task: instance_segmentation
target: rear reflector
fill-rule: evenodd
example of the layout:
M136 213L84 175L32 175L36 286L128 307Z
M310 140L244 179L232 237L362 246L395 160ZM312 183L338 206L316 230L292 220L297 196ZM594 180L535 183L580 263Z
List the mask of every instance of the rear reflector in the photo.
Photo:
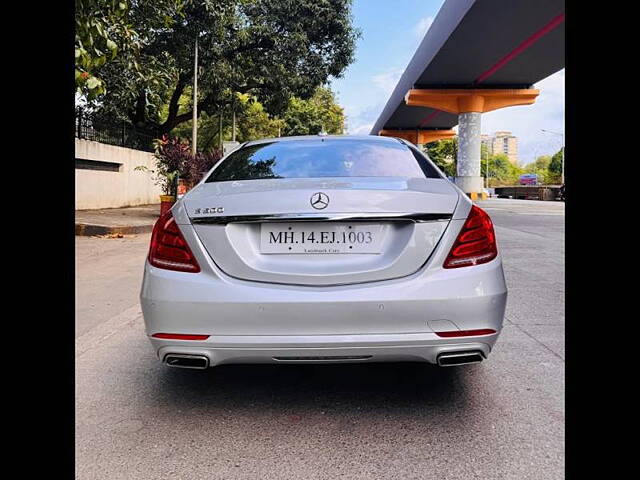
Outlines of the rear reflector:
M148 258L150 264L159 268L176 271L196 273L200 272L200 267L191 251L174 219L170 210L162 214L154 226L153 230Z
M205 340L209 338L209 335L205 335L183 334L161 333L157 333L152 335L152 337L157 338L164 339L187 340Z
M473 205L465 222L448 256L443 265L443 268L456 268L486 263L497 257L497 249L494 230L492 222L488 214L478 207Z
M458 337L475 336L495 334L497 332L492 329L476 329L474 330L459 330L455 331L435 332L438 336L443 337Z

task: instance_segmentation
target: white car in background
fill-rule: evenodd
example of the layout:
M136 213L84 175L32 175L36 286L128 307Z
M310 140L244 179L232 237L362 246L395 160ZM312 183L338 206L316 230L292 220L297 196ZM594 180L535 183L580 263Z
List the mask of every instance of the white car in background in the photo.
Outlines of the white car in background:
M421 361L446 366L479 362L488 357L502 327L507 291L491 219L410 143L389 137L309 136L270 139L248 142L224 158L155 225L144 273L141 300L147 334L160 360L168 366L201 369L225 363L307 363Z

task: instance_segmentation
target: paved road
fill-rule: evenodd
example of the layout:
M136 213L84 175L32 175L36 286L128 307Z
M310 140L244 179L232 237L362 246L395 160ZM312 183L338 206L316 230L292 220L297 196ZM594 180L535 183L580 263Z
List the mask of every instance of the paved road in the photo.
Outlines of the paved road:
M417 364L322 366L222 366L205 372L169 369L159 364L145 336L137 298L149 235L121 239L77 238L77 263L76 458L78 479L342 479L564 479L564 204L499 199L482 202L494 221L510 290L504 330L489 360L478 365L445 369Z

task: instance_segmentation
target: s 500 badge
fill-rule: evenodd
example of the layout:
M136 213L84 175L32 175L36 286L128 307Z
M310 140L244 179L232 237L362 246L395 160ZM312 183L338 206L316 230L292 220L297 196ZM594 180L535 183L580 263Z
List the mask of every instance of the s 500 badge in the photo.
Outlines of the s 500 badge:
M196 208L194 212L194 214L203 214L220 213L224 213L224 207L209 207L205 208Z

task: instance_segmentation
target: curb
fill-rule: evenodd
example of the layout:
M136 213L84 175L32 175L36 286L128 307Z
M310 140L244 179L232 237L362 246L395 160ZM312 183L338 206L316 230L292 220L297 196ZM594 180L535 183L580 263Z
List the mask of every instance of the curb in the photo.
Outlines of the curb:
M75 236L91 236L115 234L119 233L124 235L131 234L147 233L152 231L153 225L118 226L110 226L89 224L75 223Z

